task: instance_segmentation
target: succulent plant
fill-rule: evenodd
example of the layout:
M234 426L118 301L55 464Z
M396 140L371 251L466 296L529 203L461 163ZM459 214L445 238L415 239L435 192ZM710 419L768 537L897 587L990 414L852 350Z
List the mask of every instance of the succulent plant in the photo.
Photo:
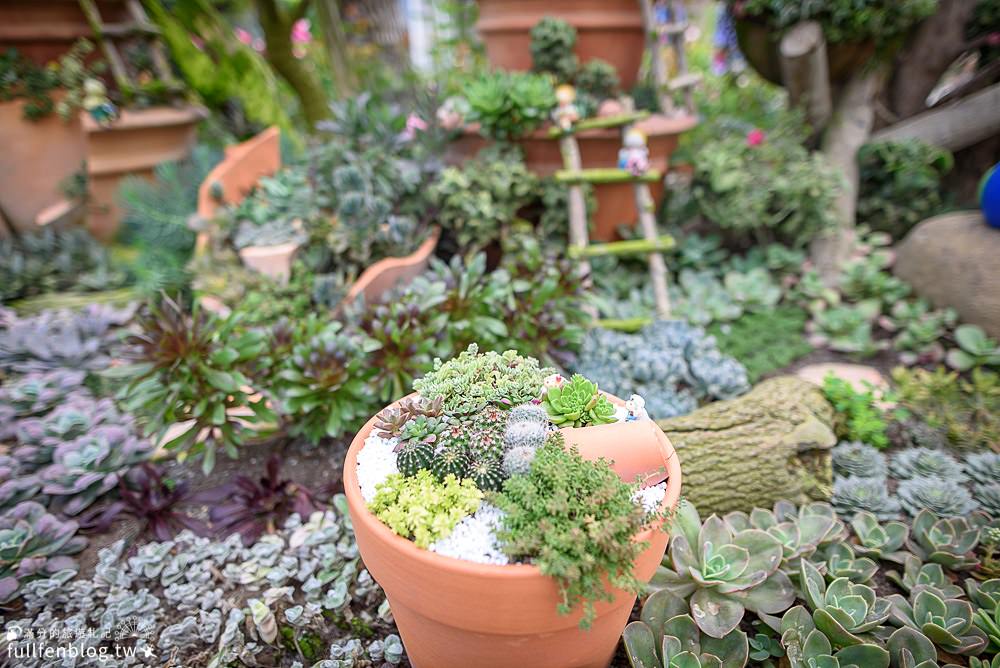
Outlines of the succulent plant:
M942 516L954 516L967 514L977 509L978 505L968 490L958 481L944 478L919 476L900 482L896 492L902 506L912 516L926 509Z
M542 405L537 403L529 402L513 407L507 414L508 427L517 423L535 423L545 427L549 425L548 413Z
M892 443L902 448L910 448L914 447L921 448L939 449L947 446L947 438L943 432L916 418L912 418L904 420L891 422L887 430L887 434Z
M374 426L374 433L381 438L387 439L400 436L403 428L407 422L411 419L411 415L407 412L399 408L390 407L383 410L376 415L376 420Z
M904 523L896 521L890 521L882 525L874 514L864 511L856 514L850 521L853 530L858 539L858 544L854 548L858 554L880 560L898 563L904 563L907 553L901 549L909 536L909 527Z
M114 425L100 426L81 438L60 444L53 453L53 463L41 471L44 493L52 495L61 512L71 516L80 513L100 497L118 486L120 480L131 467L151 458L154 448L150 442L135 436L128 428Z
M849 543L828 545L818 556L825 561L825 575L829 582L843 577L854 583L861 584L869 582L878 570L878 565L872 560L866 557L857 557L853 548Z
M401 473L405 476L412 476L422 469L430 470L430 465L434 458L435 449L432 445L419 441L408 442L397 452L397 465Z
M911 628L920 632L940 648L949 653L963 655L975 655L981 652L987 641L986 635L975 625L972 606L966 601L957 599L945 599L929 589L922 589L911 594L909 600L898 594L890 595L891 608L890 619L894 625Z
M443 435L448 447L461 446L470 457L497 461L501 459L504 449L504 439L506 420L506 412L496 406L488 406L475 415L461 415L449 417L449 425Z
M504 445L507 449L511 449L525 447L536 448L544 444L548 431L545 425L538 422L530 421L520 421L509 423L504 434Z
M672 523L669 556L658 569L650 585L655 589L664 589L685 599L689 597L691 614L702 631L715 638L722 638L738 626L746 609L760 613L775 614L788 608L795 599L794 588L788 576L780 570L783 552L781 543L767 532L756 529L734 530L714 514L702 524L696 508L688 502L682 502Z
M981 514L974 513L967 517L940 518L931 511L924 509L917 514L912 522L910 536L905 543L907 547L920 561L937 563L952 571L969 570L979 564L973 553L980 540L980 531L987 518Z
M599 392L597 385L580 374L576 374L563 385L549 388L542 398L542 403L549 415L549 420L558 426L580 427L615 422L615 409L609 400Z
M984 366L1000 366L1000 347L996 340L990 338L983 329L975 325L963 324L956 328L954 337L959 347L948 351L946 360L949 366L959 371L967 371L975 367Z
M651 595L644 604L639 621L630 622L625 628L622 637L632 668L659 668L663 667L690 668L742 668L748 662L749 648L747 634L736 628L720 638L703 635L688 611L687 602L662 589Z
M85 378L85 373L81 371L65 370L54 370L43 373L32 373L8 383L0 387L0 403L12 407L14 414L20 417L29 417L47 412L65 399L70 393L79 389Z
M807 560L800 562L800 580L803 597L812 613L813 621L818 629L837 647L846 647L863 644L867 635L885 622L889 618L891 604L887 599L878 597L873 589L863 584L856 584L843 577L835 579L828 585L819 570Z
M899 517L901 508L899 502L888 494L886 483L885 479L851 477L835 479L831 503L841 517L849 519L859 512L868 512L873 514L880 520L891 520Z
M776 507L776 512L756 508L749 515L741 512L733 512L725 515L723 519L732 530L737 532L752 529L762 530L778 540L782 546L781 570L792 577L798 574L798 560L811 557L821 544L843 531L843 525L830 508L828 513L821 510L822 504L804 505L797 511L782 504Z
M521 475L525 475L531 470L531 466L537 452L537 448L529 446L520 446L509 449L504 455L503 460L503 470L508 476Z
M862 478L875 478L884 479L888 473L886 456L874 447L858 441L852 442L843 442L834 447L831 453L834 472L842 476L850 476Z
M81 437L94 428L107 424L127 424L127 419L119 413L112 400L108 399L95 400L85 391L78 391L69 395L64 402L43 417L28 418L18 421L16 431L17 446L12 453L27 470L34 470L51 463L54 450L60 443Z
M506 476L500 462L493 459L486 458L482 459L478 459L471 464L468 469L467 475L476 485L481 491L499 491L502 487Z
M77 524L72 521L63 521L48 513L42 505L33 501L25 501L0 515L0 603L8 603L19 595L21 587L27 582L33 579L53 576L62 571L76 571L77 563L69 556L83 550L87 542L84 538L76 536Z
M1000 602L1000 579L991 579L980 582L972 578L966 578L965 583L965 590L969 599L976 607L981 608L994 609ZM958 596L952 596L948 598L954 598Z
M814 621L814 617L802 606L796 606L786 612L780 622L781 641L791 668L888 668L890 660L889 651L875 644L859 643L847 645L839 645L831 640L820 625Z
M439 482L443 482L447 476L451 475L460 480L467 477L472 462L468 454L460 447L442 447L436 451L429 468Z
M1000 653L990 659L982 659L975 657L969 657L969 668L1000 668ZM924 668L921 666L917 668Z
M995 483L973 485L972 489L973 499L983 511L995 517L1000 517L1000 483L994 482Z
M14 457L6 455L0 455L0 509L7 509L36 496L41 490L42 484L38 476L22 470L21 463Z
M965 481L966 477L962 464L945 451L927 448L910 448L896 453L893 457L889 467L896 478L907 479L918 477L935 477L946 480Z
M1000 454L993 452L979 452L968 455L965 459L963 468L968 476L974 483L983 484L1000 483Z
M405 446L410 444L421 443L433 446L443 440L450 423L446 416L430 417L419 415L410 419L403 426L399 435L400 439L395 449L398 453Z
M890 653L890 662L891 668L938 668L937 651L933 642L925 635L909 627L902 627L892 632L887 641L886 646ZM944 668L952 668L955 664L949 664Z
M886 577L897 585L909 595L923 589L928 589L942 598L949 599L962 597L962 589L953 583L946 575L941 565L936 563L923 564L920 559L908 553L903 561L903 573L892 570L886 572Z

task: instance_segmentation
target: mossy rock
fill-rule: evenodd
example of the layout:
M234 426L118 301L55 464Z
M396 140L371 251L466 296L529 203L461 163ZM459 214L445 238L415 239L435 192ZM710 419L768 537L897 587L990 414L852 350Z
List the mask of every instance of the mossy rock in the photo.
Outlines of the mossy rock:
M702 515L771 506L781 498L801 503L813 500L828 500L832 489L831 448L838 442L832 428L834 411L815 385L794 377L782 376L763 381L747 394L736 399L709 404L686 416L657 421L679 454L683 475L683 495L697 506Z

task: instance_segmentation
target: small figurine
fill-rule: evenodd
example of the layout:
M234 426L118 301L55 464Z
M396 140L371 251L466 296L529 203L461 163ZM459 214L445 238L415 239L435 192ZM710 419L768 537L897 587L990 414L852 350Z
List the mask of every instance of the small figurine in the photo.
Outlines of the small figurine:
M649 416L645 408L645 400L639 395L633 393L625 403L626 414L625 421L628 422L644 420L648 420Z
M619 168L628 171L636 176L642 176L649 168L649 153L646 143L646 137L643 132L632 127L625 134L623 148L619 150L618 163Z
M84 96L81 105L100 126L107 127L117 119L118 115L117 107L111 102L107 95L105 84L98 79L90 78L84 82Z
M543 388L547 391L550 389L561 387L565 384L566 380L561 374L555 373L557 374L552 374L543 379Z
M568 84L564 84L557 87L555 94L557 102L557 107L552 113L553 120L560 129L565 132L569 131L575 122L579 120L579 112L575 104L576 96L576 92L574 87Z
M447 130L455 130L461 128L469 111L467 102L462 97L452 97L445 100L436 111L436 119L439 126Z

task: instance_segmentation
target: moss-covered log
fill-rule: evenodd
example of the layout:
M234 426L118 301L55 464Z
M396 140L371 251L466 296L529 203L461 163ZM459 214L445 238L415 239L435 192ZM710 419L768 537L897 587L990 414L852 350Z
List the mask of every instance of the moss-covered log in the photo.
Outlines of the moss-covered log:
M770 508L776 500L785 499L798 503L814 500L828 500L832 485L830 450L837 442L832 429L833 410L816 386L794 377L779 377L764 381L747 394L737 399L712 403L688 415L659 422L679 454L683 475L683 496L695 504L704 517L709 512L749 511L754 507Z

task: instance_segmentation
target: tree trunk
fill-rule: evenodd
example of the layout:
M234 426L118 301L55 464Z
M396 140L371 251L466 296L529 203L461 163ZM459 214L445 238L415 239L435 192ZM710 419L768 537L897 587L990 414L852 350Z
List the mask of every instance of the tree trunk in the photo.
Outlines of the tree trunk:
M317 122L327 117L328 113L327 101L320 82L301 60L295 58L292 47L291 32L292 26L296 20L303 16L308 0L300 0L295 10L290 12L281 11L274 0L255 0L259 21L264 32L267 50L266 57L274 69L294 90L298 98L310 132L314 131Z
M953 152L973 145L989 137L1000 133L1000 84L995 84L986 89L943 108L930 110L884 129L875 134L873 139L884 140L918 139Z
M358 85L349 61L347 49L347 37L342 24L338 0L319 0L317 7L317 13L322 30L324 43L326 47L327 56L334 78L338 87L338 95L343 98L351 95L356 92Z
M789 95L790 106L804 108L808 122L815 132L821 132L829 120L832 112L826 45L821 26L816 21L804 21L794 26L782 39L780 45L780 58L783 84Z

